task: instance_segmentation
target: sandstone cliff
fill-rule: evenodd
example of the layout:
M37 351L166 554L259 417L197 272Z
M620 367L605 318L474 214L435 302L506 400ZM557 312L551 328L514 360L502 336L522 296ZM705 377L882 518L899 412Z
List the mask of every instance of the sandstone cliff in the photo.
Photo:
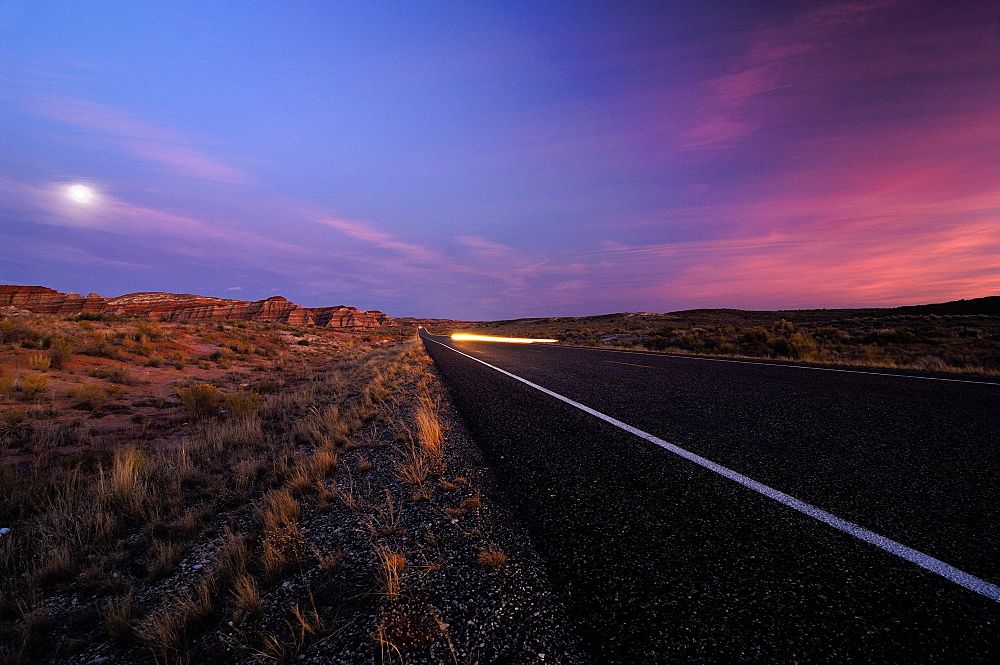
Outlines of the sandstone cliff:
M84 296L74 293L63 293L41 286L0 285L0 307L10 306L36 313L63 316L73 316L81 314L128 314L153 320L181 322L224 319L274 321L296 325L311 325L334 328L370 328L396 325L392 319L378 311L360 311L354 307L342 306L314 308L302 307L280 296L254 301L245 301L184 294L175 294L154 292L129 294L113 298L104 298L95 293Z

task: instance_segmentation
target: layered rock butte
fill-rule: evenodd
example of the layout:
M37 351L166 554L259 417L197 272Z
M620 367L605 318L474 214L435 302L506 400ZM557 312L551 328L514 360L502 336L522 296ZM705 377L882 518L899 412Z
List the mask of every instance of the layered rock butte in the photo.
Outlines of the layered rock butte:
M111 298L105 298L95 293L84 296L74 293L62 293L46 287L36 286L0 285L0 307L12 307L34 313L64 316L74 316L82 314L126 314L158 321L184 322L210 320L243 320L272 321L295 325L312 325L329 328L372 328L399 325L381 311L360 311L354 307L342 306L312 308L302 307L280 296L274 296L264 300L246 301L185 294L150 292L133 293Z

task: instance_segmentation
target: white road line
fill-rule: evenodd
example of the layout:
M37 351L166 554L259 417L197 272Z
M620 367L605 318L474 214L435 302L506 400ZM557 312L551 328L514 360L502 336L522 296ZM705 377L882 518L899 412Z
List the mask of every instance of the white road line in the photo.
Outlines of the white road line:
M792 368L832 372L851 373L891 377L975 384L1000 386L1000 382L981 381L940 377L934 377L915 375L829 367L805 366L791 364L762 362L750 360L744 360L691 356L676 354L660 354L651 352L631 351L616 349L608 349L564 346L560 345L560 348L576 348L589 351L596 351L658 357L665 357L688 360L756 365L773 367Z
M828 512L761 483L717 463L661 439L532 382L433 339L429 337L423 337L454 352L473 360L583 411L636 436L640 437L696 464L725 477L791 508L904 559L959 585L1000 603L1000 587L921 552L834 515Z

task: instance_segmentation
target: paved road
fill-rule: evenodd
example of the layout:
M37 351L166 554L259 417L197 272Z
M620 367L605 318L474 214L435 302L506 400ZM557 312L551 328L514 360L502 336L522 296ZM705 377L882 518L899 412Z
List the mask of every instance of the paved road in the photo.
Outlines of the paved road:
M967 572L990 583L1000 585L1000 433L1000 386L850 372L830 372L772 363L732 362L541 345L490 344L431 338L424 342L556 579L568 591L576 629L596 662L623 663L648 662L1000 662L1000 604L744 487L442 346L450 346Z

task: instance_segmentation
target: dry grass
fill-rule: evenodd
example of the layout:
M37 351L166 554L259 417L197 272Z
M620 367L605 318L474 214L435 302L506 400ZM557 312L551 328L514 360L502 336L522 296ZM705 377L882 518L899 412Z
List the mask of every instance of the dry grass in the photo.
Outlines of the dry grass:
M112 598L105 602L101 609L101 616L105 632L108 636L117 641L127 643L135 639L136 633L134 624L136 608L134 593L130 592L121 597Z
M346 551L340 550L333 552L324 552L315 547L311 550L322 568L329 572L335 571L341 567L348 556Z
M259 616L263 611L263 602L255 579L247 574L241 574L233 580L231 596L240 613L237 623L241 623Z
M421 486L427 479L431 472L431 462L421 449L415 446L411 446L400 451L400 457L396 463L396 476L406 484Z
M43 586L66 580L76 573L79 564L68 546L60 545L49 551L46 556L39 561L32 575L32 583Z
M482 504L480 497L471 497L465 499L460 503L460 507L464 509L471 510L477 510L481 508Z
M247 574L250 560L250 550L245 535L227 527L215 556L216 568L221 580L234 580Z
M288 490L277 490L267 495L259 512L259 518L265 531L275 531L287 526L294 526L297 522L301 513L301 506Z
M429 400L423 399L418 406L414 416L414 421L417 432L417 440L424 453L437 465L442 464L444 453L444 440L443 433L436 407ZM444 471L434 471L439 474Z
M188 644L189 633L195 628L211 619L214 609L215 582L210 578L204 578L198 586L194 594L183 589L174 600L151 615L142 627L139 637L146 645L155 661L161 664L185 663L189 661Z
M114 453L113 464L109 474L105 474L102 469L99 474L98 495L103 502L131 516L143 515L149 495L149 486L146 480L147 458L144 452L135 447L118 448Z
M273 582L282 577L285 573L301 567L305 561L305 545L303 537L295 523L265 532L262 543L262 563L266 580Z
M395 551L388 546L377 546L375 550L376 558L376 577L386 598L393 600L399 597L402 579L402 575L406 567L407 560L403 553Z
M288 616L285 620L288 635L284 638L272 634L264 638L264 649L259 655L266 660L284 663L290 663L295 661L309 643L313 639L329 630L327 622L318 612L313 601L311 608L306 609L297 603L288 609Z
M190 540L196 536L202 526L211 517L211 509L207 506L199 506L187 509L182 516L173 523L172 530L175 536L180 539L185 541Z
M448 637L446 624L428 607L420 607L395 605L383 611L379 618L372 637L380 647L382 662L389 662L393 656L402 662L406 662L404 651L435 643L442 637Z
M182 557L184 548L181 544L155 540L148 550L146 568L148 577L153 580L161 579L171 574Z
M491 543L486 547L480 551L477 557L477 562L482 566L486 568L495 569L500 567L506 564L507 558L506 554L495 545Z
M399 509L396 505L389 490L385 490L386 501L382 506L372 506L373 513L364 517L362 523L372 537L377 537L395 534L399 530L401 515Z
M292 574L339 576L346 552L309 542L298 523L305 505L322 508L338 497L358 516L337 515L378 538L399 534L400 508L388 494L384 505L371 505L371 482L384 480L378 472L367 474L354 492L351 471L363 471L392 450L377 449L341 466L340 451L351 441L375 442L390 416L412 425L416 484L425 482L435 440L434 404L427 401L428 423L422 431L409 410L393 403L403 365L400 348L345 352L337 362L299 362L292 358L250 358L266 373L255 375L231 355L229 373L184 364L175 402L171 392L151 393L179 378L174 369L153 358L185 360L174 338L199 345L219 343L205 339L205 327L164 325L158 332L101 321L53 322L78 354L70 353L59 370L48 353L29 375L0 370L0 436L6 445L30 435L34 463L24 471L0 463L0 524L13 526L12 534L0 539L0 616L11 617L18 639L26 634L21 662L47 662L56 646L37 639L39 622L28 628L24 608L45 605L81 646L111 638L124 649L138 642L160 663L189 662L211 652L215 641L203 639L208 625L221 630L216 609L238 610L241 621L264 621L270 585ZM281 649L288 655L328 629L324 620L304 603L291 613ZM407 559L401 545L378 549L379 585L386 599L397 599ZM176 568L186 550L211 552L214 529L228 514L231 522L218 540L209 576L192 586ZM24 380L47 378L45 404L11 410L12 400L25 397ZM90 604L75 610L52 598L57 594L72 594ZM90 415L69 410L68 387L92 392L74 394ZM88 373L115 383L81 383L80 376ZM30 355L19 347L18 368L27 366ZM93 614L91 621L74 619L76 612ZM355 435L368 422L371 434Z

